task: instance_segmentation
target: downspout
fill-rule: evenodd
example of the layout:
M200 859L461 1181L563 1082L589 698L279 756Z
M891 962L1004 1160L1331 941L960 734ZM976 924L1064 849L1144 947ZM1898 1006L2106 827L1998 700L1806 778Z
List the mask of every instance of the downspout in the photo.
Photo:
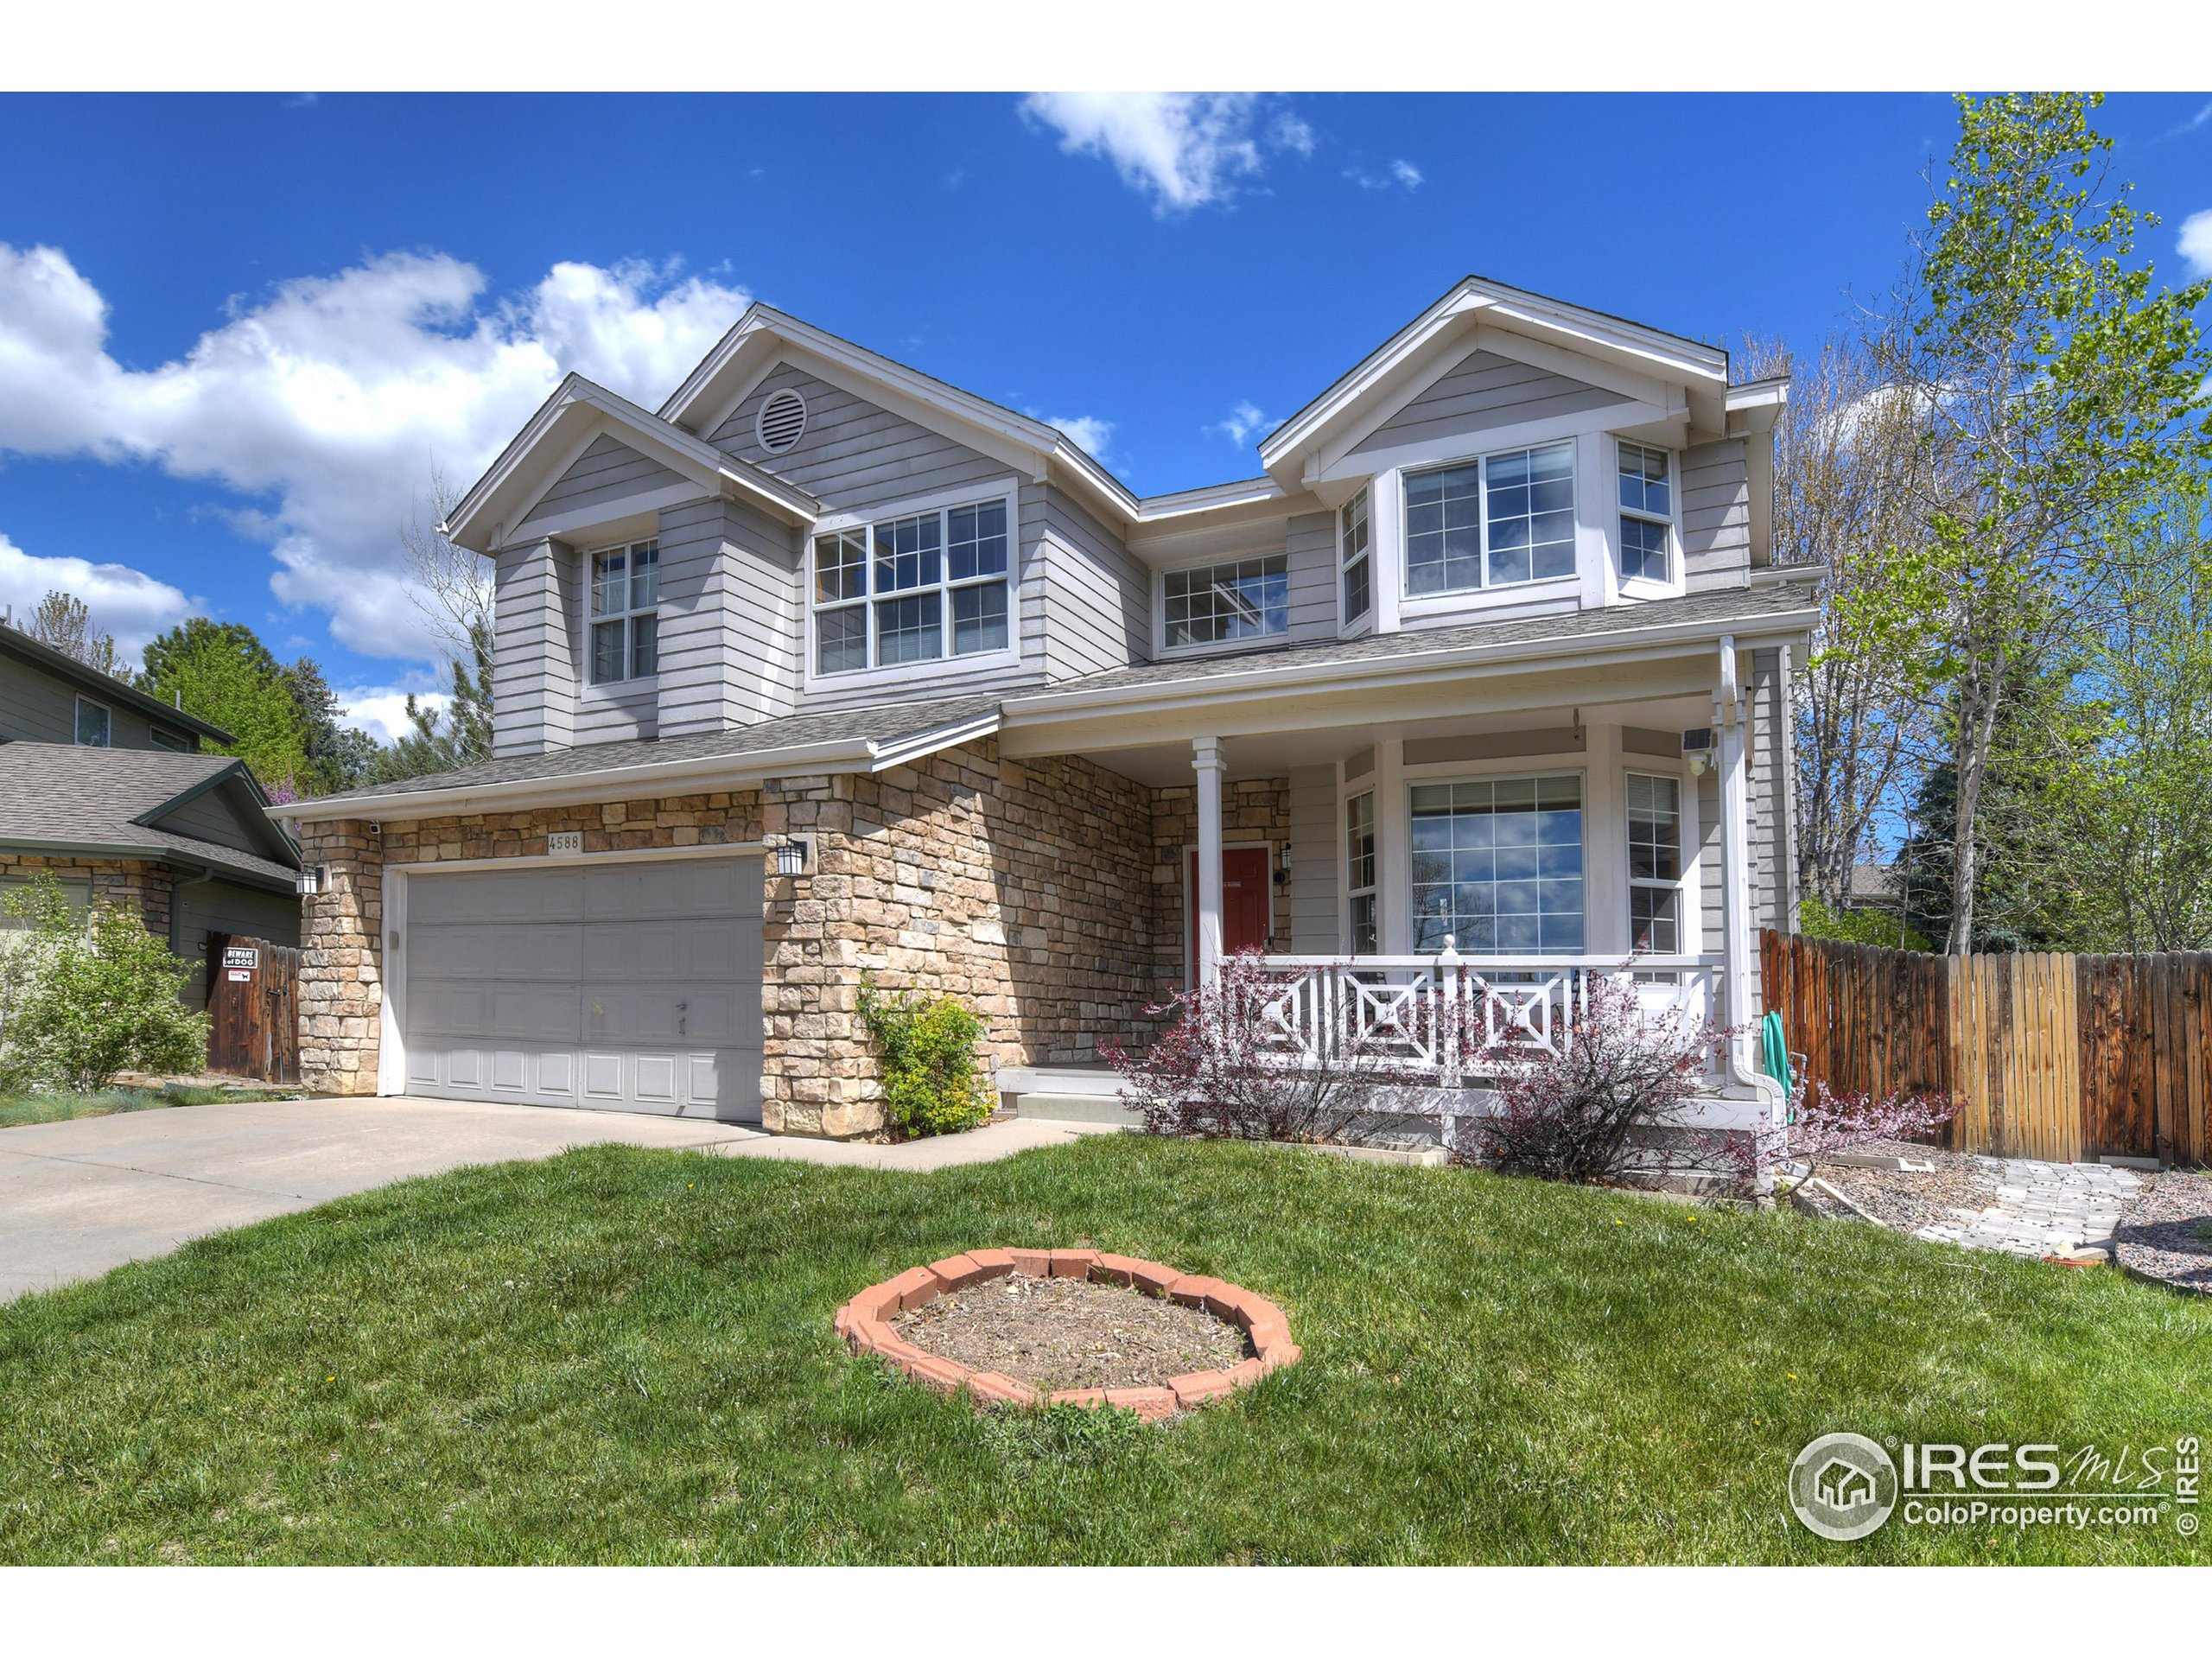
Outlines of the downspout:
M1732 633L1719 640L1719 699L1721 705L1721 766L1719 783L1724 861L1724 1023L1729 1033L1726 1046L1728 1080L1764 1101L1771 1122L1781 1123L1788 1100L1778 1082L1745 1064L1753 1012L1750 1006L1748 967L1751 945L1745 747L1747 725Z
M183 897L186 888L207 883L216 878L213 866L200 867L198 875L181 880L173 880L169 899L168 929L168 947L173 957L181 957L180 946L182 926ZM206 987L203 997L203 1008L212 995L212 984ZM202 974L207 971L204 960L200 965Z

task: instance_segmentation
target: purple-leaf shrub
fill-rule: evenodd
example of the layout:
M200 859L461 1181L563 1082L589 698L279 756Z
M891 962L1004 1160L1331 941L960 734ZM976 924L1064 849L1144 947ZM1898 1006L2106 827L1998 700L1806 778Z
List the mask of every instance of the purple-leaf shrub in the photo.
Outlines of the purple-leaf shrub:
M1109 1042L1101 1051L1122 1077L1122 1098L1142 1113L1147 1132L1169 1135L1275 1141L1344 1141L1362 1140L1391 1109L1391 1091L1414 1081L1346 1015L1318 1056L1298 1054L1269 1009L1284 994L1287 982L1267 969L1259 953L1247 952L1225 960L1220 977L1147 1011L1171 1021L1141 1054Z
M1960 1109L1955 1096L1895 1091L1878 1097L1868 1091L1832 1092L1823 1084L1802 1079L1793 1095L1789 1121L1736 1139L1731 1145L1738 1171L1747 1180L1758 1180L1777 1168L1794 1163L1806 1164L1808 1173L1839 1153L1871 1143L1916 1141L1939 1133Z

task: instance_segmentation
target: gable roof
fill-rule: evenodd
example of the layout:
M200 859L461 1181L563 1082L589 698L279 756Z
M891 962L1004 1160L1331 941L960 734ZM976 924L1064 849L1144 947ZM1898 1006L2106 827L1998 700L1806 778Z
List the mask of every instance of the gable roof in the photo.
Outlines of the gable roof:
M949 384L756 301L658 411L662 419L703 435L734 410L743 395L791 347L940 417L1033 453L1041 461L1061 467L1070 480L1117 518L1134 519L1141 505L1135 494L1058 428Z
M154 750L115 749L18 741L0 746L0 845L16 851L73 853L209 866L234 879L289 892L298 864L296 851L266 816L268 803L243 762L232 757ZM264 839L271 856L244 851L163 826L162 820L205 794L220 789L238 790L241 824Z
M228 744L235 741L231 734L79 661L35 639L10 624L0 624L0 650L99 699L121 703L162 724L189 732L213 743Z
M480 553L493 550L591 441L604 431L682 474L702 491L746 499L788 524L806 524L817 513L819 505L811 495L757 466L733 456L579 374L570 372L449 513L442 530L456 543Z
M1688 400L1692 416L1717 435L1723 428L1729 359L1726 351L1619 317L1471 275L1460 281L1260 442L1260 456L1268 474L1292 488L1300 483L1304 462L1318 453L1324 442L1379 404L1408 396L1438 358L1470 336L1478 322L1538 345L1566 349L1592 363L1691 388Z

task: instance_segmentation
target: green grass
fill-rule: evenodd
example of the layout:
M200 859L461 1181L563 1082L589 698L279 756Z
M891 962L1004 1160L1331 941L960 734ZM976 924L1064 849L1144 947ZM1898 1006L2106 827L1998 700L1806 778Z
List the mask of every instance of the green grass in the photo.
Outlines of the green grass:
M0 1128L180 1106L200 1105L226 1101L254 1101L293 1097L297 1090L168 1084L157 1090L119 1088L89 1094L0 1094Z
M927 1177L606 1147L406 1184L190 1245L175 1256L0 1309L0 1559L10 1561L1693 1561L2204 1560L2201 1541L2158 1532L1935 1533L1896 1523L1858 1545L1815 1540L1788 1516L1784 1471L1809 1437L1837 1427L1916 1439L2152 1444L2212 1427L2212 1310L2107 1272L2070 1272L1784 1214L1738 1215L1462 1172L1370 1166L1282 1149L1105 1138ZM1087 1241L1247 1284L1283 1304L1306 1357L1243 1395L1160 1427L1059 1414L979 1415L845 1353L830 1330L835 1307L862 1286L966 1246Z

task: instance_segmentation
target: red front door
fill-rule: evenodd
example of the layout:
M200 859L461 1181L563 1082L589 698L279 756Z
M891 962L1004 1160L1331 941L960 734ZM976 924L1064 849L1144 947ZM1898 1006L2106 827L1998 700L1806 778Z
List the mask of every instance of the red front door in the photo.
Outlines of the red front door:
M1269 855L1265 848L1225 849L1223 854L1223 925L1225 953L1232 955L1245 949L1266 949L1272 931ZM1194 965L1198 958L1198 855L1194 849L1186 854L1186 932L1190 960Z

